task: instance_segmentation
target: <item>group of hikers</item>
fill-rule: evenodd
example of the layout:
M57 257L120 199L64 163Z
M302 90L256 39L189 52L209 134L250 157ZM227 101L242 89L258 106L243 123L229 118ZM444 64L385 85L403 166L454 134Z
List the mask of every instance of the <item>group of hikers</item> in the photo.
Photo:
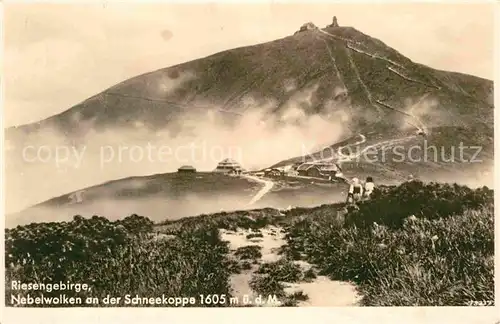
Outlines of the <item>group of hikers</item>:
M353 204L362 200L369 199L375 187L373 179L371 176L368 176L364 182L360 181L359 179L355 177L351 181L343 175L341 168L338 165L338 169L334 176L329 176L329 181L336 181L340 180L350 185L347 197L347 204Z
M347 196L347 203L350 204L358 202L364 200L369 199L375 187L372 176L368 176L364 182L361 181L357 178L353 178L350 184L349 190Z
M360 201L369 199L375 188L375 185L372 177L368 176L364 182L361 181L356 177L352 179L347 196L347 200L346 203L350 205L354 204ZM406 180L406 182L411 182L415 181L414 176L410 174ZM348 182L346 178L346 182Z

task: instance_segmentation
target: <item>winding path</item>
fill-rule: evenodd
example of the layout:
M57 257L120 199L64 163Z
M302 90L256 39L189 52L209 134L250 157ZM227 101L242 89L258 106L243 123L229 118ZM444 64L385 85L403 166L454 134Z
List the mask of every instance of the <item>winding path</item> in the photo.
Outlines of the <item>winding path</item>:
M264 184L264 185L251 200L248 204L248 205L252 205L254 204L270 191L274 185L274 182L270 180L265 180L258 177L247 175L245 175L245 177L254 181Z
M339 157L339 162L341 163L343 162L350 161L351 159L352 154L346 155L342 152L345 149L353 146L357 146L363 144L365 141L366 143L366 136L362 135L364 134L359 134L359 135L361 138L362 139L352 144L341 146L337 149L337 153L340 158Z
M381 141L367 146L361 150L356 153L354 153L347 155L341 151L347 148L360 145L366 142L366 137L362 134L358 134L362 139L354 143L343 146L341 146L337 149L337 153L339 157L337 160L338 163L346 162L354 160L358 158L363 154L367 152L368 150L378 148L385 149L391 146L411 139L416 137L416 135L413 135L394 139ZM336 157L332 157L324 159L317 161L319 162L332 161L336 159Z
M345 42L345 47L347 56L349 60L351 67L355 73L358 80L362 86L371 105L377 109L380 113L380 106L391 109L414 119L419 125L406 121L409 124L417 128L419 132L427 133L427 130L423 122L417 117L412 114L396 108L389 105L378 100L374 99L371 93L366 85L363 81L361 77L350 52L351 50L370 56L370 57L383 60L393 65L404 69L404 66L387 58L358 49L352 46L352 44L361 45L359 42L349 39L337 36L329 33L321 29L318 29L319 32L332 38ZM409 81L415 82L422 83L422 82L414 80L404 76L389 66L388 68L391 72L395 73ZM333 61L335 61L332 56L331 52L328 47L329 54Z

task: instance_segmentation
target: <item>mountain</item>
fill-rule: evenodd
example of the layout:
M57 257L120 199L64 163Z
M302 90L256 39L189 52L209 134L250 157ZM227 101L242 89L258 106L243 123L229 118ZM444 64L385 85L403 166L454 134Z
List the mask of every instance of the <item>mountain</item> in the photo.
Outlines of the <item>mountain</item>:
M258 168L286 164L307 154L335 150L347 143L355 143L362 134L366 140L360 149L390 140L407 138L403 145L423 144L418 132L425 132L430 143L440 143L448 147L458 145L457 134L471 145L481 145L484 163L443 166L441 162L419 164L411 162L395 165L383 162L370 172L380 174L387 180L417 170L420 175L446 170L465 172L480 170L493 162L493 81L464 74L437 70L414 62L386 44L353 28L334 25L321 29L308 23L297 33L271 42L228 50L206 57L134 77L108 89L61 113L36 123L6 129L6 139L11 148L6 154L7 174L7 205L25 206L112 179L166 172L187 163L208 171L230 153L226 152L217 157L191 158L181 162L176 156L167 161L131 161L131 146L144 147L148 142L175 149L193 142L204 143L209 151L237 148L244 168ZM43 145L52 153L50 162L28 161L22 155L23 149L33 144L32 154ZM57 147L65 147L70 154L62 164L52 161ZM102 164L103 147L113 146L113 163ZM75 151L86 148L84 159L77 160ZM118 147L126 145L128 150L118 159ZM358 162L350 173L362 172ZM380 144L386 149L392 146Z

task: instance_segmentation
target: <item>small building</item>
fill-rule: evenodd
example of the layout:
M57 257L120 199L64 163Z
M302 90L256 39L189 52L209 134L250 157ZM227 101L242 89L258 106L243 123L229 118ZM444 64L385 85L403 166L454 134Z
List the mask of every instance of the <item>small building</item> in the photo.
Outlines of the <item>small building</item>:
M308 23L303 24L298 31L295 32L295 34L296 34L307 31L318 29L318 27L313 24L315 23L310 22L306 22Z
M244 170L238 162L232 159L228 158L225 159L218 163L217 167L215 168L213 172L219 173L223 173L235 175L238 175L244 172Z
M299 167L303 164L305 163L303 162L295 162L295 163L291 165L291 169L297 171Z
M185 165L178 168L178 173L196 173L196 169L192 166L188 165Z
M307 162L300 165L297 169L297 171L300 176L314 177L319 178L325 178L336 177L334 176L342 171L339 166L332 162L316 162L318 163L311 162Z
M279 177L285 174L284 173L282 170L275 168L269 168L271 169L267 169L264 171L264 175L267 177Z

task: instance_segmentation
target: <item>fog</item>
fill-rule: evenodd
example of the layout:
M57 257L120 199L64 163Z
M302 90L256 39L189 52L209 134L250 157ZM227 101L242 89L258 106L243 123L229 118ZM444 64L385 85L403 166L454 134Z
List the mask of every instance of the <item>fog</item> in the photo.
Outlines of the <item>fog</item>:
M187 105L164 129L152 129L139 119L131 126L111 125L103 131L96 130L95 125L98 115L85 118L80 111L75 111L71 117L81 134L76 143L70 142L68 137L54 128L45 128L28 139L24 146L6 154L6 213L12 213L55 197L113 180L136 176L144 176L176 171L181 165L191 165L200 171L212 171L223 158L233 158L248 170L258 170L293 157L308 155L354 134L350 128L362 119L370 120L369 111L360 107L350 107L348 103L325 100L321 111L313 111L320 83L311 84L297 92L295 79L283 80L282 86L289 99L284 103L279 104L272 98L263 98L250 94L245 95L226 110L208 102L197 102L195 107ZM172 213L169 217L183 217L222 209L245 208L246 200L228 195L219 195L214 187L214 195L210 197L191 197L192 202L153 197L129 200L98 199L81 211L89 214L100 213L110 217L122 217L132 212L147 213L156 219L168 211ZM450 114L439 109L437 100L425 96L417 100L407 100L401 114L396 112L399 128L407 130L423 124L428 127L452 122ZM120 85L142 94L156 97L169 94L186 82L196 77L192 73L176 74L168 72L153 72L145 88L136 88L135 81L127 81ZM319 204L330 200L330 194L316 193L298 198L267 197L259 203L279 207L296 202L304 205ZM469 185L492 184L492 176L471 175L458 180ZM458 181L454 177L445 174L431 179L442 181ZM39 210L38 212L49 217L53 210ZM346 90L337 87L334 91L335 97ZM15 146L15 138L8 143ZM75 211L70 209L66 212L70 214Z
M285 159L307 154L338 141L348 130L349 115L343 107L329 107L330 111L321 115L308 112L312 97L318 86L314 85L299 92L295 92L285 104L279 107L279 112L275 112L277 105L274 100L244 96L231 110L242 114L223 112L218 106L201 103L208 108L204 110L186 108L173 123L178 125L169 125L160 130L152 130L138 120L132 129L118 126L97 132L93 127L94 117L81 122L82 115L76 112L74 118L88 130L76 143L68 143L68 138L54 129L44 129L30 138L25 146L7 154L6 185L6 209L8 214L57 196L112 180L133 176L141 176L174 171L183 164L191 165L201 171L212 171L222 159L230 157L240 162L243 167L250 170L264 168ZM179 125L183 128L179 134L172 131ZM293 80L282 85L288 89ZM177 86L169 82L170 87Z
M420 178L424 181L428 181L448 183L456 183L460 185L464 185L468 186L472 188L477 188L481 187L486 186L491 189L495 188L494 187L494 168L493 161L487 161L486 163L482 163L474 168L470 168L465 172L457 172L453 173L447 172L440 173L435 171L432 175L427 176L425 175Z
M110 183L105 186L95 187L77 194L83 198L79 203L71 202L72 199L63 199L52 205L35 206L21 212L9 215L6 219L6 228L35 222L70 221L74 215L80 215L88 218L94 215L104 216L111 220L121 219L135 213L147 217L155 222L226 211L250 209L269 207L283 209L290 207L311 207L340 201L345 199L346 184L333 185L327 184L303 183L285 188L280 185L269 192L260 200L252 205L248 204L261 188L261 184L250 180L246 187L239 185L234 187L234 191L215 185L212 190L202 191L200 187L202 184L196 175L186 175L193 186L193 192L186 191L174 193L170 191L148 192L147 187L152 188L154 183L158 183L159 179L149 178L133 178ZM127 197L118 195L123 190L133 190L140 194Z
M68 221L72 220L74 215L80 215L84 217L89 218L95 215L103 216L113 221L124 218L133 214L145 216L155 222L159 222L167 220L175 220L180 218L223 211L240 210L249 208L248 201L238 194L231 195L231 194L203 196L193 194L184 196L176 199L165 197L152 197L121 199L106 198L98 199L89 203L59 207L47 207L37 206L26 210L18 214L14 214L6 218L6 227L10 227L28 224L32 222L41 222Z

